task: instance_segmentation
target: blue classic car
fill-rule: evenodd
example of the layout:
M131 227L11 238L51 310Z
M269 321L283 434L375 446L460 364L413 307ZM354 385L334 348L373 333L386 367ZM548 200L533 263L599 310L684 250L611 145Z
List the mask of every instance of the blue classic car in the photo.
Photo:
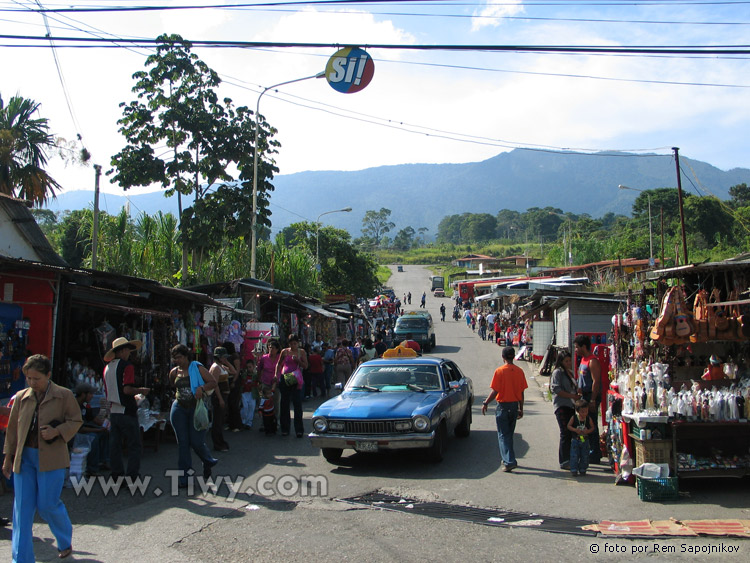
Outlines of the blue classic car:
M430 357L400 358L371 360L361 365L351 377L340 395L323 403L313 414L313 432L309 435L313 445L322 448L323 456L331 463L338 462L346 448L361 452L374 452L413 448L425 448L431 461L442 461L450 432L461 438L469 436L472 419L473 387L471 380L463 375L457 365L450 360Z

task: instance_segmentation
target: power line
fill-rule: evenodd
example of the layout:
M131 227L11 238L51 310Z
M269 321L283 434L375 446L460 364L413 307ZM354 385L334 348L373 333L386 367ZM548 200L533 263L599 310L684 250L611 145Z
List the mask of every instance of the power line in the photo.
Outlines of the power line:
M95 7L78 7L34 9L0 9L0 11L11 11L16 12L25 11L64 13L140 12L175 11L217 9L267 8L271 7L308 6L340 6L355 5L360 6L369 5L374 6L386 4L397 4L386 0L318 0L314 1L266 2L228 4L213 4L165 6L143 5L139 6ZM750 2L737 0L733 1L667 1L640 1L637 5L646 6L673 6L677 5L690 6L702 5L711 6L731 6L744 5ZM619 6L632 7L634 2L540 2L526 1L524 6L595 6L614 7ZM444 6L460 6L493 7L506 6L517 7L518 3L509 3L495 2L487 4L453 2L423 2L417 0L410 2L398 2L402 5Z
M53 40L51 38L51 33L46 14L42 14L45 27L46 28L55 65L68 110L79 140L83 139L82 138L80 125L76 117L68 90L67 86L57 54ZM35 0L38 6L42 7L40 0ZM15 3L22 5L19 1Z
M419 51L491 52L571 53L638 54L673 54L678 55L693 54L708 55L737 54L750 54L750 45L700 46L696 45L674 46L565 46L543 45L477 45L445 44L359 44L362 49L373 49ZM262 42L248 41L199 40L185 40L185 42L197 47L246 48L280 48L339 49L346 45L335 43ZM162 44L164 40L156 39L135 39L121 38L111 39L92 37L44 37L40 36L0 34L0 39L94 43L109 43L113 42L143 46Z

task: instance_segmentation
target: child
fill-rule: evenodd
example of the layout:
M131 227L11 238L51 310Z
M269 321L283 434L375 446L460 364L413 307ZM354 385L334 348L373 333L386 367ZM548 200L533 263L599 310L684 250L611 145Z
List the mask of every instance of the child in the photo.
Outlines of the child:
M258 397L259 375L255 368L255 364L253 360L248 360L246 365L247 375L244 382L241 398L242 405L241 412L242 423L245 429L252 428L256 407L256 401Z
M277 425L273 396L273 392L270 387L264 387L262 393L262 397L260 401L259 410L262 416L264 430L266 435L272 435L276 433Z
M575 404L576 413L571 418L567 426L568 430L574 435L571 441L570 464L570 469L573 476L585 476L588 467L589 459L589 442L588 435L594 430L592 422L588 414L588 402L580 398Z

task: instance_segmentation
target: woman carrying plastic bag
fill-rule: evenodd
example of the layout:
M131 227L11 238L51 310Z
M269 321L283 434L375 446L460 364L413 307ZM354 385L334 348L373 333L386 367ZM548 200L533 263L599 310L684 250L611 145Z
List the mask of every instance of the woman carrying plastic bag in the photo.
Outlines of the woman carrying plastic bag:
M176 397L170 412L170 421L176 435L178 444L178 469L183 472L177 480L180 488L188 487L188 473L192 468L191 447L203 462L203 478L211 477L211 468L219 461L213 457L205 443L205 437L208 426L208 413L205 402L207 397L217 388L217 382L200 362L190 361L188 348L183 345L177 345L170 351L175 366L169 373L170 384L175 387Z

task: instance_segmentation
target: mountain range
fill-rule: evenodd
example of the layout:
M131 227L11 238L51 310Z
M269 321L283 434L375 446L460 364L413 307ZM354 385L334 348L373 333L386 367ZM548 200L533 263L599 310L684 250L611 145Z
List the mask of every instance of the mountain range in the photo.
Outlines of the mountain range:
M629 215L633 201L639 195L634 191L617 189L620 184L640 190L676 186L676 168L673 156L614 152L600 153L550 152L515 149L480 162L457 164L409 164L375 167L357 171L309 171L275 177L271 205L274 232L294 222L304 220L314 221L326 211L351 207L352 213L334 213L321 218L323 223L346 229L355 237L360 235L362 218L367 210L391 209L396 230L410 225L415 229L426 226L433 235L443 216L467 212L496 214L501 208L522 211L532 207L557 207L565 211L599 217L608 212ZM702 161L681 157L682 187L687 192L727 199L729 187L742 183L750 184L750 169L740 168L724 171ZM133 216L142 211L152 214L159 210L177 212L177 197L166 200L161 192L129 196ZM79 209L91 206L93 191L69 191L61 194L46 206L54 211ZM125 196L106 194L101 198L100 209L116 214L127 201Z

